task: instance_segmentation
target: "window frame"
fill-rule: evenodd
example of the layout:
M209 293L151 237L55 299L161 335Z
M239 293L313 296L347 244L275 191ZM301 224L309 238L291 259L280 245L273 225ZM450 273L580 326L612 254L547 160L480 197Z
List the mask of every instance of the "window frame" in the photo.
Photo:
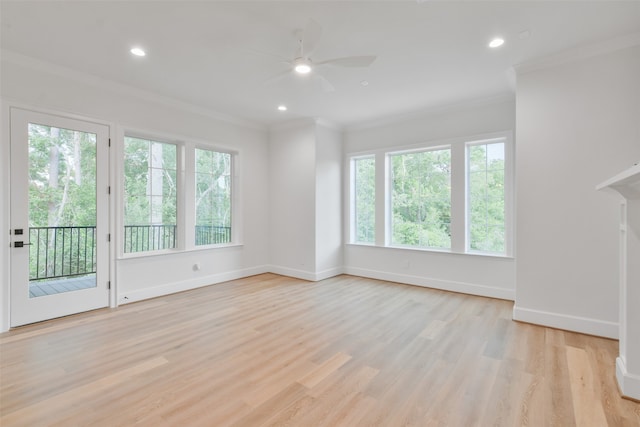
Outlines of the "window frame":
M366 154L368 155L354 156L349 159L350 164L349 173L350 178L349 182L350 188L349 194L353 194L355 197L350 197L350 210L353 214L349 215L350 221L350 235L349 240L361 245L374 246L377 238L376 221L377 216L376 213L376 198L374 194L374 204L373 208L374 214L374 219L373 242L359 241L357 236L358 232L357 212L356 187L356 168L355 166L357 161L371 159L374 163L374 193L378 192L376 183L377 171L376 157L375 154Z
M191 206L193 210L193 224L190 228L190 232L193 233L192 238L189 242L191 243L194 250L206 249L230 246L236 245L239 234L236 230L238 222L236 216L236 193L237 183L236 173L238 152L233 150L225 149L212 145L199 144L193 144L191 152L192 156L191 169L191 178L193 181L192 191L193 196ZM230 154L230 229L230 242L202 245L197 245L195 238L195 230L197 215L195 204L196 180L196 150L203 150L226 154Z
M507 164L509 163L507 155L507 149L508 141L503 137L480 140L468 141L465 145L465 183L466 187L465 192L465 252L473 254L502 255L506 255L508 238L507 234L507 217L508 197L507 184L508 180L507 173ZM504 168L503 172L504 176L504 233L505 237L504 246L504 252L499 252L475 249L471 248L471 170L470 151L472 147L499 143L504 143Z
M240 194L242 190L239 180L239 176L241 172L241 151L215 142L199 140L195 138L166 134L126 127L117 127L116 133L115 144L113 144L116 176L114 180L118 191L114 201L115 211L114 237L112 241L116 246L116 259L132 259L206 250L219 250L225 248L242 246L242 199ZM176 248L151 251L124 253L124 154L124 137L132 137L177 145L177 171L176 175L177 183ZM227 153L231 155L231 241L227 243L195 246L195 202L195 166L195 148Z
M387 173L385 177L387 193L387 200L385 204L385 216L389 219L386 221L388 224L387 230L388 238L384 240L387 242L386 246L397 248L436 251L450 251L453 246L453 238L450 234L450 242L449 247L426 246L399 244L393 242L393 194L392 157L408 154L419 154L428 152L448 150L450 155L450 168L453 169L453 150L450 144L438 145L405 150L389 151L385 153L387 168ZM451 220L453 208L452 204L453 198L452 182L453 178L452 173L449 174L450 190L449 204L450 206L450 231L452 225Z
M344 175L348 177L345 187L345 224L347 229L345 233L346 245L374 247L465 255L504 258L512 258L514 245L514 212L515 166L513 132L509 130L496 132L445 139L434 140L410 145L398 146L387 145L386 147L345 153L347 168ZM437 248L397 245L391 244L391 223L392 203L391 163L390 156L395 154L438 150L448 147L451 151L451 248ZM501 139L505 144L505 253L486 252L469 249L468 214L468 146ZM376 161L376 211L375 225L376 235L375 244L357 242L354 238L354 214L353 159L375 157Z
M122 152L118 159L121 164L121 169L118 174L118 178L121 179L121 185L119 186L121 190L119 200L121 204L119 211L121 218L121 223L118 229L118 235L121 236L121 243L118 244L118 253L124 258L166 254L175 253L184 249L184 231L180 228L181 219L183 215L184 209L181 193L184 186L184 180L180 170L184 155L184 143L180 141L140 132L125 132L122 134L121 143ZM125 138L135 138L158 143L168 144L176 146L176 216L175 247L165 249L141 251L137 252L125 252L125 238L124 234L125 220L125 177L124 172L125 154Z

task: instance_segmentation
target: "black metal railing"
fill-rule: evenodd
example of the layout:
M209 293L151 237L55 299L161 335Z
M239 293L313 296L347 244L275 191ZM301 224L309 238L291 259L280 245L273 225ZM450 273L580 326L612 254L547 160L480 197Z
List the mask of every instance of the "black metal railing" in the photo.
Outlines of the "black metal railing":
M124 252L128 253L168 249L176 248L176 224L158 224L156 225L124 225Z
M231 227L212 226L204 225L195 225L195 246L227 243L231 242Z
M63 226L61 227L29 227L30 259L30 281L85 275L96 273L96 226ZM161 224L159 225L128 225L124 227L124 252L129 253L176 248L176 224ZM195 230L195 242L196 246L228 243L231 242L231 227L196 225Z
M96 239L95 226L66 226L62 227L29 227L30 259L30 281L65 277L86 275L96 272Z

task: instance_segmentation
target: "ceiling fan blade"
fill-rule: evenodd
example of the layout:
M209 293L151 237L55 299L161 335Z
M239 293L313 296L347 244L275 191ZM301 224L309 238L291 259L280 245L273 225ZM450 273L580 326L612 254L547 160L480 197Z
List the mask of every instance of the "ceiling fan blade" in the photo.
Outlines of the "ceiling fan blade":
M257 55L266 56L280 61L285 63L290 64L290 59L280 55L268 52L266 52L251 48L246 48L247 51Z
M277 82L279 80L280 80L287 75L291 74L291 70L285 70L266 79L261 82L262 85L266 85Z
M335 92L335 88L325 77L320 74L314 72L313 76L320 84L324 92Z
M305 56L309 57L316 47L322 35L323 30L321 25L316 21L310 18L309 18L307 26L303 32L302 36L304 52L301 53Z
M351 57L336 58L318 62L316 62L316 65L331 65L345 67L367 67L373 63L376 60L377 56L349 56Z

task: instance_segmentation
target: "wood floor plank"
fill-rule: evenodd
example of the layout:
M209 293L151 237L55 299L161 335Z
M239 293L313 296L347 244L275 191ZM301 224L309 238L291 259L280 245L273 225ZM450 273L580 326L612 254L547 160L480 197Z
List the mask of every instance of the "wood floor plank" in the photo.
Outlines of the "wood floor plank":
M574 413L577 425L586 425L591 422L594 425L606 425L607 422L601 401L597 398L599 386L594 380L594 375L589 363L588 357L585 351L579 348L568 346L566 347L572 396L573 400Z
M298 381L307 388L312 388L345 363L351 359L350 355L339 352L324 363L313 370Z
M0 426L108 426L121 425L164 426L346 426L506 426L640 426L640 404L619 397L615 376L616 341L511 321L513 303L345 275L314 283L272 274L264 274L149 300L22 327L0 335Z

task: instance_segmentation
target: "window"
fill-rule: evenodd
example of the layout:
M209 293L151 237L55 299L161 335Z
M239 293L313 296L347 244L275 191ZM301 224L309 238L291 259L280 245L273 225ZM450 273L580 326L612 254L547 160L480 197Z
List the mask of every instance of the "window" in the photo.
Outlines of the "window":
M431 248L451 248L451 149L439 149L427 151L393 154L389 156L391 169L391 244L396 245L401 245Z
M195 148L195 185L196 189L195 200L196 223L195 228L195 246L227 243L231 242L231 154L204 149Z
M473 138L458 138L445 141L434 141L422 146L394 147L394 151L378 149L351 156L349 160L350 191L349 234L351 243L474 254L510 256L512 248L512 209L513 173L511 137L507 131ZM375 187L385 181L384 189Z
M171 249L176 247L177 203L177 145L133 137L124 137L124 252L127 253Z
M468 169L467 173L468 197L467 210L468 249L477 251L503 253L505 252L505 145L503 140L484 143L471 143L467 148L467 161Z
M353 158L353 174L354 208L354 241L361 243L375 243L375 157Z

